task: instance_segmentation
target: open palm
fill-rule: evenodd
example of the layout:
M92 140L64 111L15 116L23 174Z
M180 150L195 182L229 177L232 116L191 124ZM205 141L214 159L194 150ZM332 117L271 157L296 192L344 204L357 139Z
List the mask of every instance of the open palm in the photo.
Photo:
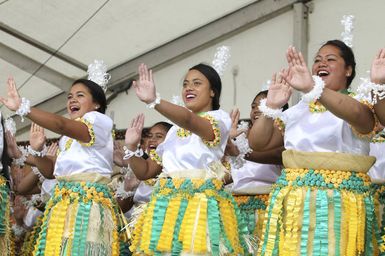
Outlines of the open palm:
M135 147L140 143L141 135L143 129L144 123L144 115L142 114L140 114L134 118L129 126L126 131L125 138L125 144L131 147Z
M273 74L272 81L269 87L268 93L267 96L266 105L274 109L278 109L283 107L289 100L292 93L292 89L291 88L285 80L283 80L283 73L287 73L289 71L285 70L284 69L281 73L277 74Z
M156 97L156 91L155 86L152 75L152 70L148 70L148 68L145 64L141 64L138 69L139 76L138 80L133 82L133 86L134 86L137 97L142 101L148 104L155 101Z
M375 58L372 63L370 77L371 75L371 80L373 83L380 84L385 84L385 48L384 48L382 49L381 49Z
M310 91L313 87L313 80L310 72L306 65L303 57L301 53L297 52L294 47L289 47L286 54L287 59L289 66L288 72L284 74L283 77L290 86L299 91L306 93Z
M34 123L31 124L30 134L29 138L30 144L33 150L37 150L38 151L42 150L46 141L46 137L44 132L44 128Z
M19 107L21 103L21 99L17 91L17 88L14 80L11 76L7 81L7 98L0 97L0 102L4 104L7 108L13 111L16 111Z

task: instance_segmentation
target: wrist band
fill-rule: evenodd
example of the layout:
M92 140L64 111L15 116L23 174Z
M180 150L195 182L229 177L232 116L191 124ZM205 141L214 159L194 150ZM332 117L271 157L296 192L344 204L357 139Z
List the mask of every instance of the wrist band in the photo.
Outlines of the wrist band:
M321 77L317 76L312 76L314 82L314 86L311 91L310 91L302 96L303 101L310 103L310 102L318 100L321 96L325 86L325 84Z
M156 105L160 104L161 98L159 93L156 93L156 99L152 102L148 104L147 103L147 108L153 109L153 107L154 109Z
M143 150L140 147L140 145L138 145L136 151L132 151L130 150L125 146L123 147L125 155L123 156L123 160L127 160L134 156L137 157L142 157L144 154Z
M43 157L45 156L47 152L47 148L45 144L43 148L41 151L37 151L31 148L33 147L29 146L28 147L28 153L33 156L39 157Z
M21 103L19 107L15 112L15 113L21 117L21 121L24 122L24 116L26 116L29 112L30 114L30 101L27 99L23 97Z
M268 117L273 119L280 118L282 115L282 109L273 109L267 106L266 107L266 103L267 99L261 99L260 102L259 109L265 117Z
M18 147L19 149L22 153L22 155L18 158L13 160L13 163L18 166L20 167L25 165L24 164L27 158L28 153L26 149L24 147L20 146Z

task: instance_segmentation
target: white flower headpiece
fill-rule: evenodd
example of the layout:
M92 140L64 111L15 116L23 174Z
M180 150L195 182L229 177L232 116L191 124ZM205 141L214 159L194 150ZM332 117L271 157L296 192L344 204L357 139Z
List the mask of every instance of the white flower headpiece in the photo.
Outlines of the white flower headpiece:
M219 47L218 47L214 56L214 60L212 62L213 68L217 71L220 76L222 76L228 64L228 62L231 56L230 53L230 47L228 46L221 46Z
M107 65L101 60L94 60L94 62L93 63L89 64L87 72L88 74L88 80L90 80L101 86L101 87L105 93L107 89L107 84L111 77L111 76L107 71Z
M354 24L353 26L354 16L352 15L343 15L343 19L342 17L341 23L344 27L344 31L341 33L342 41L347 45L350 47L353 47L353 34Z

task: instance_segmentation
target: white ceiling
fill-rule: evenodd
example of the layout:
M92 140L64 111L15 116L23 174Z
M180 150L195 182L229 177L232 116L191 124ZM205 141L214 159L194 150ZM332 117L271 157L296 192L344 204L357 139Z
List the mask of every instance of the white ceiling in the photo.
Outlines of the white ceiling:
M0 43L71 79L75 79L85 75L85 67L95 59L103 59L110 68L130 60L228 14L257 0L196 0L192 1L182 0L68 0L9 0L0 2ZM20 91L21 95L31 99L32 103L37 104L63 91L56 86L25 71L23 65L13 66L14 61L12 55L0 60L0 91L1 96L5 94L5 81L9 75L14 76L18 86L23 85ZM58 50L59 54L80 64L83 68L76 67L72 64L52 56L49 51L54 52ZM44 51L31 44L32 42L48 50ZM6 32L4 28L10 28L12 33ZM24 41L19 38L27 38L29 42ZM7 112L2 106L1 110Z

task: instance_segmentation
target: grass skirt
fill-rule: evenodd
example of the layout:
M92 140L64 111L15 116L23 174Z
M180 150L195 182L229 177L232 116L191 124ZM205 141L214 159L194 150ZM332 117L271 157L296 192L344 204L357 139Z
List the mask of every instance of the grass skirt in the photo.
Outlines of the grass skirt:
M374 202L375 211L377 222L379 226L382 240L382 245L384 245L385 243L385 183L376 183L371 185L371 191L373 196ZM380 248L376 248L374 256L379 254L379 249L381 249L384 253L385 249L384 247Z
M367 174L354 172L305 169L284 169L270 195L264 226L264 233L258 251L258 255L316 255L374 255L375 241L381 242L379 230L375 214L373 198L370 192L370 179Z
M122 249L126 240L123 234L118 233L124 225L121 214L109 187L101 182L87 181L78 181L83 179L81 175L73 175L66 179L59 179L52 196L46 205L46 209L43 216L41 229L34 251L34 255L120 255Z
M258 195L233 195L234 199L238 206L240 210L243 219L246 221L249 233L252 237L261 238L262 234L262 230L264 221L265 212L267 205L269 194L260 194Z
M223 183L217 179L163 178L155 186L150 201L142 214L138 219L134 230L132 244L130 248L134 255L154 255L165 254L178 255L182 254L191 255L201 254L206 255L220 255L224 254L243 255L247 253L247 246L244 238L248 233L246 224L240 216L240 211L231 194L223 190Z
M6 256L11 255L12 251L11 234L10 221L10 206L9 189L7 185L7 183L4 177L0 175L0 256Z

